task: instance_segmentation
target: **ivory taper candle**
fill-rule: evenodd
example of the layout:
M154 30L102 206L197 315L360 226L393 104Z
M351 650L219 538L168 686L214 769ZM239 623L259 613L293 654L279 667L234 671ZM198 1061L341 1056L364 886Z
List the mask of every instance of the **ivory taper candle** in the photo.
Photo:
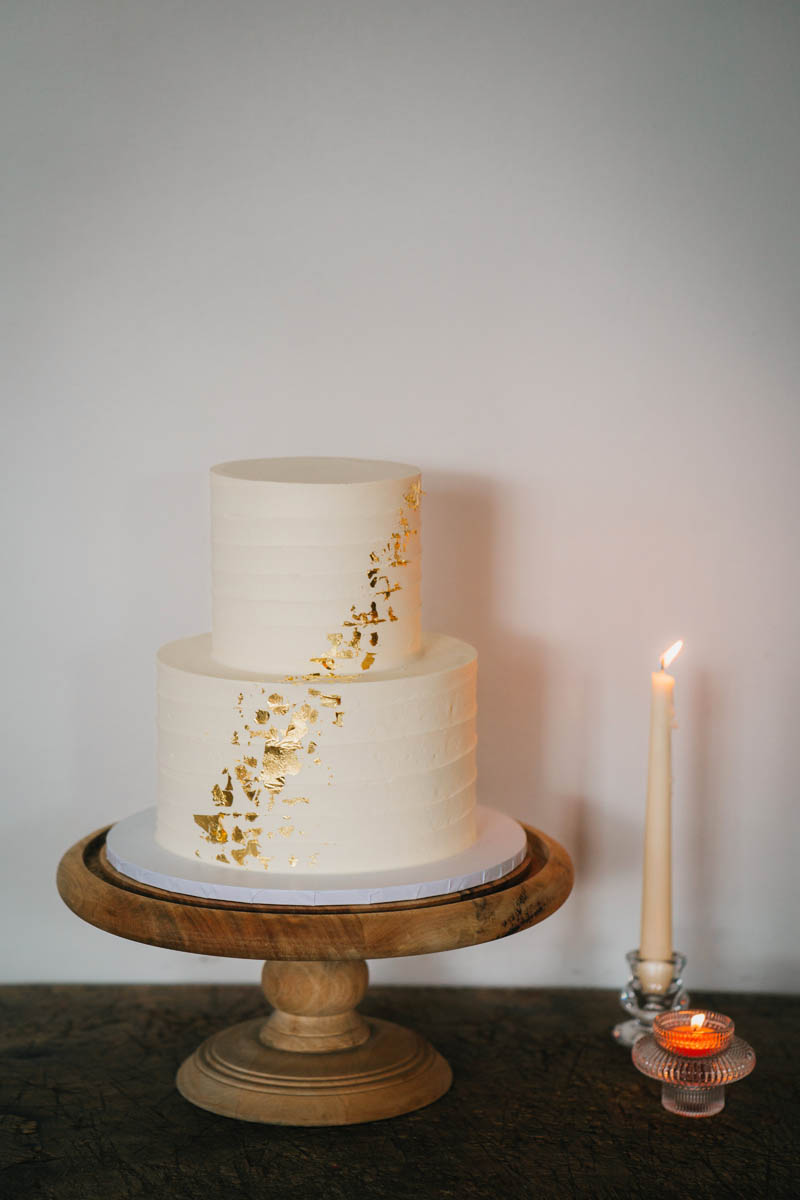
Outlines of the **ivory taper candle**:
M650 732L644 845L639 977L645 991L661 992L668 986L671 976L672 934L671 863L671 732L674 720L673 694L675 680L666 669L683 647L683 641L677 641L660 657L661 669L652 675Z

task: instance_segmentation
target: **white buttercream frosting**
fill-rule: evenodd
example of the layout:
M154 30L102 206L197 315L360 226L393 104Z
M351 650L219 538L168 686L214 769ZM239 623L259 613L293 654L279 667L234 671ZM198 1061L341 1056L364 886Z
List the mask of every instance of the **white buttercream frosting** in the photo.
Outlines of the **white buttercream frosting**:
M159 652L159 787L157 841L176 853L248 868L319 870L328 873L400 867L445 857L467 848L475 839L475 650L461 641L438 635L425 636L421 653L402 667L349 679L294 680L226 669L212 659L208 634L168 644Z
M299 458L254 460L221 464L211 470L212 564L212 656L219 662L239 669L301 674L323 669L337 674L396 667L420 651L420 482L417 468L403 464L345 459Z
M395 463L315 458L254 460L221 464L211 471L213 633L169 643L158 654L159 774L156 841L177 854L240 869L336 873L401 868L455 855L475 843L476 653L454 638L420 633L420 476L415 467Z

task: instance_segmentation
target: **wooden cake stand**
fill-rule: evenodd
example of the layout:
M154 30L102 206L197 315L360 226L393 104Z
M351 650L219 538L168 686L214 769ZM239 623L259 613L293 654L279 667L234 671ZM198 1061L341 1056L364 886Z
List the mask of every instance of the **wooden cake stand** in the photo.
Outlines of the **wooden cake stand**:
M104 853L108 826L77 842L59 862L57 881L61 898L80 918L114 935L166 948L222 957L266 959L261 986L273 1009L271 1015L236 1025L211 1036L181 1065L176 1085L186 1100L215 1113L243 1120L290 1125L343 1125L387 1118L420 1108L438 1099L449 1087L453 1076L446 1061L418 1033L385 1021L362 1017L356 1009L369 984L365 959L423 954L486 942L513 934L544 920L564 903L572 887L573 868L566 850L544 834L527 826L528 854L519 866L499 881L441 897L365 906L310 907L262 906L190 897L141 884L114 870Z

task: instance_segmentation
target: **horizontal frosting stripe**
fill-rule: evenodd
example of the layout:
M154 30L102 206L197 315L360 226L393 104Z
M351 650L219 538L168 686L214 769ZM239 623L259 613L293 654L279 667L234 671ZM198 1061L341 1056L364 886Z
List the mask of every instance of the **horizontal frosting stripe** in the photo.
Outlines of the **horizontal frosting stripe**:
M341 825L379 817L392 812L417 813L465 794L477 782L474 755L429 777L425 774L405 777L396 781L385 791L366 784L349 786L344 792L333 788L310 793L292 792L284 802L278 796L270 809L269 798L256 805L240 805L237 799L230 808L218 810L229 814L240 813L238 819L244 828L243 813L253 810L257 815L251 824L272 826L287 815L302 829L315 827L316 822L334 819ZM193 813L207 811L207 796L204 788L194 780L173 777L168 770L160 768L159 785L163 805L179 815L176 819L193 821Z
M305 598L282 598L267 594L241 595L214 587L212 597L216 602L224 601L226 622L245 615L249 631L253 632L262 627L323 626L333 632L341 631L345 621L351 618L351 608L335 597L329 601L317 599L312 590L308 589ZM393 609L399 621L406 609L418 607L418 585L413 585L402 592L393 593L391 600ZM357 611L368 610L375 593L369 587L369 582L365 580L352 590L352 601ZM384 619L379 625L390 625L395 623ZM329 644L324 640L323 648Z
M477 743L473 721L448 729L425 732L380 742L368 742L334 745L323 736L314 755L298 752L299 772L290 776L289 787L302 790L316 782L382 782L403 776L412 776L418 773L421 760L431 769L447 764L473 751ZM235 774L235 764L246 757L257 759L251 771L255 779L260 775L262 758L257 747L240 749L239 755L229 744L226 751L211 742L204 743L183 734L165 732L160 740L158 763L175 774L209 771L208 794L223 772L228 770Z
M476 710L474 694L471 688L460 688L455 691L428 698L413 705L402 704L344 709L340 724L333 726L333 712L317 709L318 720L309 736L319 746L357 746L366 742L384 742L422 733L440 733L475 722ZM260 736L262 729L251 713L248 722L237 715L231 720L224 710L198 705L189 705L159 696L159 727L162 733L188 738L197 748L203 745L238 745L241 753L245 752L249 740L253 754L263 750L265 740ZM273 721L263 728L276 728L284 735L291 720L291 714ZM256 735L250 739L244 726L247 722ZM235 730L237 734L236 744L231 739ZM220 740L220 727L224 734Z
M212 547L213 568L216 572L249 570L255 573L294 573L300 576L328 578L346 574L363 575L370 566L371 545L345 546L244 546L227 543L215 543ZM409 564L408 573L412 567L418 570L422 556L417 552L404 555Z
M265 843L264 854L266 871L284 872L293 867L299 870L312 867L321 873L356 872L385 867L399 868L418 865L457 854L475 841L476 828L474 807L456 821L437 830L422 822L413 828L395 829L389 837L372 836L364 839L337 840L305 838L301 840L279 837ZM168 849L188 857L183 832L165 824L159 815L156 831L157 840ZM214 862L221 851L230 853L230 842L223 846L202 841L195 849L200 860ZM245 865L257 870L263 864L248 859ZM233 878L239 868L228 860Z
M311 598L337 604L339 612L347 612L356 591L375 594L380 584L386 586L381 579L372 588L367 572L360 567L357 571L322 574L304 573L293 571L280 572L252 570L250 563L242 563L242 569L213 570L212 575L213 590L219 595L257 595L277 600L287 598L293 601L306 602ZM419 562L405 568L400 591L419 587L421 576Z
M256 825L250 824L249 828L261 831L255 835L262 853L266 855L279 848L301 854L309 844L385 844L408 836L408 822L402 810L389 814L381 814L371 821L362 817L350 824L328 820L312 826L305 814L284 815L272 823L261 814ZM471 786L462 793L449 799L440 805L432 806L418 817L418 837L422 838L453 827L474 813L475 797ZM226 814L221 818L220 825L227 835L227 846L235 845L232 836L237 825L245 835L249 823ZM182 820L176 820L170 810L166 809L160 815L161 828L178 836L185 832Z
M217 544L279 546L357 546L365 548L365 556L368 560L370 550L377 550L403 531L400 520L401 513L398 509L389 513L377 513L347 522L328 516L316 516L310 519L279 518L266 514L260 518L228 518L215 514L212 521L211 539L212 547ZM418 538L414 537L407 544L408 553L404 557L417 554ZM417 528L417 524L408 524L412 530Z

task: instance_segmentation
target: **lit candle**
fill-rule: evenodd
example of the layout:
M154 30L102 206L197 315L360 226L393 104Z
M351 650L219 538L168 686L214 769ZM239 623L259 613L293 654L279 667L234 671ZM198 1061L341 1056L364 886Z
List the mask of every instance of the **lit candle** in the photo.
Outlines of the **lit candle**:
M698 1010L688 1010L682 1013L658 1014L653 1023L653 1035L658 1045L670 1053L683 1057L708 1057L718 1054L730 1046L735 1028L732 1020L723 1014Z
M675 680L666 669L683 647L683 641L677 641L660 658L660 670L652 674L650 733L644 846L639 977L645 992L658 993L665 991L671 979L672 935L671 874L671 732L674 718L673 697Z

